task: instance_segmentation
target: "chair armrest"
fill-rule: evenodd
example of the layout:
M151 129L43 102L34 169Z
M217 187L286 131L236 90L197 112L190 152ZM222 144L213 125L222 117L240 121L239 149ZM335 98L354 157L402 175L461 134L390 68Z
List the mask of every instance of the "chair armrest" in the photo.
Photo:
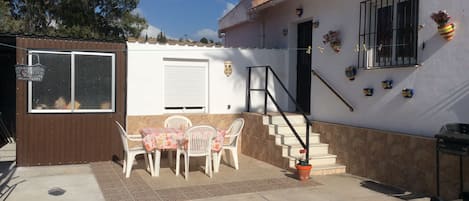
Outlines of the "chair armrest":
M143 139L141 135L128 135L128 140L133 141L142 141L142 139Z
M224 135L225 139L226 137L239 136L239 134L233 134L235 135L228 134Z

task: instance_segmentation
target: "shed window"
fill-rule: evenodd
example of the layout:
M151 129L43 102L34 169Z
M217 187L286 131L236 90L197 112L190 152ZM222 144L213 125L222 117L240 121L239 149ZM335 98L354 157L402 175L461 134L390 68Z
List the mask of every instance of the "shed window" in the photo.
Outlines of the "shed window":
M29 82L29 98L28 111L32 113L73 113L77 112L81 113L92 112L115 112L115 100L114 96L115 92L115 55L110 53L74 52L30 51L30 55L29 59L30 63L37 63L37 57L32 55L38 55L40 63L46 66L46 71L42 82Z
M418 0L367 0L360 3L359 48L358 65L363 68L390 67L407 67L417 65L418 13Z
M208 83L208 63L205 61L178 61L171 60L169 61L165 61L164 72L164 110L168 113L182 113L180 112L188 113L192 112L196 113L203 112L207 112L207 99L208 91L207 93Z

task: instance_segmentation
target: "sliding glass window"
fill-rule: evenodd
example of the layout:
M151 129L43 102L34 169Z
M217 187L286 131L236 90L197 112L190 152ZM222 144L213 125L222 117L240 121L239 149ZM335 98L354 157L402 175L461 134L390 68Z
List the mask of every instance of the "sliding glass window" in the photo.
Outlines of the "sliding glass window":
M28 108L29 113L64 113L115 112L115 54L109 53L81 52L63 52L41 51L29 51L29 57L30 65L40 63L47 67L42 82L28 82L29 91Z

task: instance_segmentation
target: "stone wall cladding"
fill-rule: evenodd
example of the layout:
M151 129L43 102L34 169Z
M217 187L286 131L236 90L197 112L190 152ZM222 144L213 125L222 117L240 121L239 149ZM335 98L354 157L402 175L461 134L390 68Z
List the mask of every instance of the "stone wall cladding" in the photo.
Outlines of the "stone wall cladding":
M288 159L282 157L282 147L275 144L275 136L269 134L268 126L263 124L263 115L259 114L251 113L242 113L245 120L245 125L242 136L243 142L241 145L241 150L242 154L246 155L265 162L269 163L278 167L287 169L289 163Z
M347 173L372 179L387 184L406 189L412 191L432 195L436 195L436 164L435 139L426 137L414 136L406 134L377 130L323 122L314 121L312 124L313 131L321 134L320 137L321 142L329 144L329 152L337 155L337 162L347 166ZM445 154L440 154L440 191L442 196L446 199L454 199L458 197L459 189L459 161L458 157ZM464 158L464 165L465 191L469 191L469 157Z

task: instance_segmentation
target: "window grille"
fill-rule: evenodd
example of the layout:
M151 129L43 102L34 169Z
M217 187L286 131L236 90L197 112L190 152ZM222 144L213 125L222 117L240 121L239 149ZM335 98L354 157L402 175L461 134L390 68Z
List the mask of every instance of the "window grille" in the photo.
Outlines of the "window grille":
M358 66L366 69L389 67L407 67L417 65L418 17L419 0L367 0L360 3L359 44L357 48L359 50L358 59Z

